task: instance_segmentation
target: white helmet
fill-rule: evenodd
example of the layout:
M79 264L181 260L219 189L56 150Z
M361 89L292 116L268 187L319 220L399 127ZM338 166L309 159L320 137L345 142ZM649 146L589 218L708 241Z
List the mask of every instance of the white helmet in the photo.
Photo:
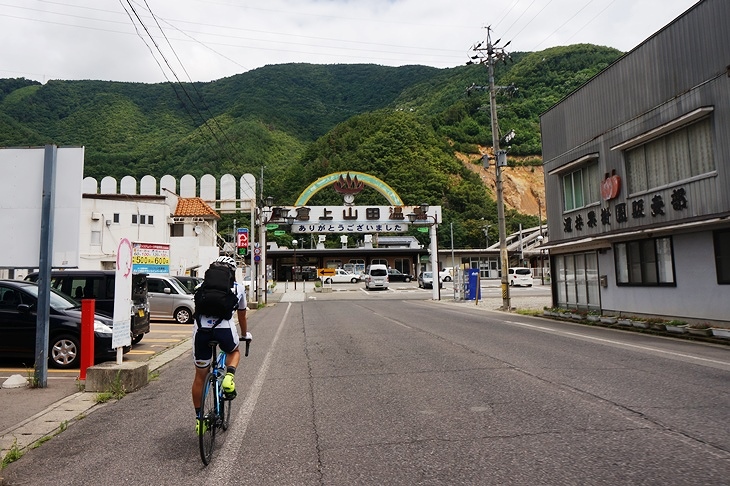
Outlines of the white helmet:
M236 268L236 263L234 259L232 257L228 256L220 256L214 260L214 263L219 263L228 265L234 269Z

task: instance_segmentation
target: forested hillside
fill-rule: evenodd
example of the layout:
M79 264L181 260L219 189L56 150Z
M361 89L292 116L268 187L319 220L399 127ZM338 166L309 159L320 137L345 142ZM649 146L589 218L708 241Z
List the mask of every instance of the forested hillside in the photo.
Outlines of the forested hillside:
M478 169L479 156L492 141L487 92L477 88L488 84L485 65L439 69L421 66L329 65L290 64L267 67L207 83L182 84L151 84L92 81L50 81L44 85L22 79L0 79L0 147L54 144L86 146L85 175L101 178L105 176L183 175L264 173L264 195L273 195L281 204L291 204L299 193L316 178L340 170L362 171L384 179L410 204L426 203L444 206L444 221L453 222L455 247L480 247L484 220L497 221L493 190ZM577 45L530 53L513 53L513 62L497 67L495 78L500 88L498 99L500 135L515 129L508 160L512 164L540 164L539 114L593 76L622 54L614 49L589 45ZM537 217L508 211L508 228L537 224ZM378 194L366 190L357 201L383 204ZM315 203L333 203L340 199L326 190ZM447 232L440 233L441 243L451 245Z

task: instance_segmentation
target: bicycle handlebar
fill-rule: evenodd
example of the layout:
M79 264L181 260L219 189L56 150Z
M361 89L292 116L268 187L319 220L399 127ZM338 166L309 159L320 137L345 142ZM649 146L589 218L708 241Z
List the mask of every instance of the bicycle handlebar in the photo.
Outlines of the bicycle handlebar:
M247 358L249 354L249 350L252 339L247 339L244 337L240 337L239 339L240 341L244 341L246 343L245 348L245 355Z

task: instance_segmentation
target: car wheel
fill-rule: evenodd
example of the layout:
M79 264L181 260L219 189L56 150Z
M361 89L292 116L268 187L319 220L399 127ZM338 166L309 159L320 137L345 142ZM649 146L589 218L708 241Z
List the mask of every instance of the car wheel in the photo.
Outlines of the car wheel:
M403 280L407 283L411 281L411 278L407 277Z
M80 346L78 337L72 335L64 334L50 338L49 357L49 364L53 367L63 369L77 367L79 362L80 352Z
M514 286L514 282L509 282L509 285L513 287Z
M132 340L132 344L138 344L142 339L144 335L145 334L139 334L135 336L134 336Z
M326 284L330 284L332 281L332 279L330 278L326 278L325 281Z
M358 279L356 278L352 278L351 281L351 283L357 283Z
M186 307L182 307L177 309L174 313L174 318L178 323L182 324L186 324L192 322L193 317L189 309L185 308Z
M452 278L448 276L444 277L444 282L448 282L452 281Z

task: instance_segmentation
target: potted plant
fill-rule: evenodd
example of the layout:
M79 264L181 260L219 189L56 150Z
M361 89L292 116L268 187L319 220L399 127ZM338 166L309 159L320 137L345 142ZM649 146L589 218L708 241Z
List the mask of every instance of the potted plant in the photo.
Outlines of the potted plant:
M683 334L687 332L687 324L685 321L677 320L673 320L665 323L666 331L672 333Z
M651 318L646 320L649 328L655 330L662 331L666 331L665 321L663 319L657 318Z
M730 339L730 328L711 328L712 333L714 337L724 338L726 339Z
M599 311L595 309L590 309L587 314L586 319L591 322L599 322L601 318L600 313Z
M690 334L702 336L711 336L712 334L711 328L709 324L705 323L694 323L687 326L687 330Z
M584 320L587 315L587 311L584 310L574 309L572 310L571 311L571 319L576 320Z
M628 327L632 326L632 319L628 317L622 317L617 319L617 324L623 326L628 326Z
M649 324L646 319L637 318L633 318L632 317L631 322L632 327L640 328L641 329L645 329L649 328Z
M599 320L603 324L605 324L612 325L617 323L617 318L613 316L601 316Z

